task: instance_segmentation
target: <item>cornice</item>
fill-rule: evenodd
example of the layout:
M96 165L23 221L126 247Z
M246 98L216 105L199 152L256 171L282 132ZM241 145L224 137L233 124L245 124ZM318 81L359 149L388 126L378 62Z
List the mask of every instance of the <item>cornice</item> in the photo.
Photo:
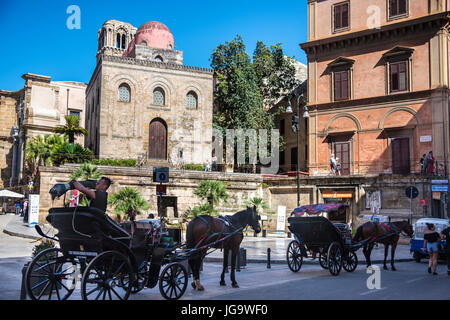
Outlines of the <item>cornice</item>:
M299 45L305 51L307 55L322 52L330 51L336 49L352 46L369 41L372 42L375 40L383 40L392 36L404 35L409 32L414 33L420 31L431 31L433 27L441 27L448 28L450 20L450 12L444 12L414 19L402 21L396 23L383 26L378 29L367 29L321 39L309 41Z

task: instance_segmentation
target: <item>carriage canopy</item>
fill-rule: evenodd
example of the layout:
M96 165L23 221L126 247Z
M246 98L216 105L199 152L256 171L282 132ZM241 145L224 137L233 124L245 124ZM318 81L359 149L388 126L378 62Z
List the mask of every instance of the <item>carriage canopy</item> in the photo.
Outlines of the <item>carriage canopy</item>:
M291 216L300 216L315 215L319 215L322 213L341 212L345 210L345 208L344 204L338 203L332 203L330 204L319 204L307 205L296 208L291 214Z

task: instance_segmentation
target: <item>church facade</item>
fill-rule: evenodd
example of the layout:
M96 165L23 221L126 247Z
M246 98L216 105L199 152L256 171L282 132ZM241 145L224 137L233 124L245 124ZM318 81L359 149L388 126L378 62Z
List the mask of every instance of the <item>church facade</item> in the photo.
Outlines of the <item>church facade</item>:
M183 65L183 52L175 49L174 38L170 30L162 23L153 21L144 24L138 29L127 23L109 19L98 32L98 42L97 65L86 90L86 129L91 133L85 139L85 146L93 150L95 155L101 158L114 158L118 159L135 158L144 158L154 163L168 164L177 162L181 154L184 163L203 164L210 160L211 154L214 73L212 69L187 66Z

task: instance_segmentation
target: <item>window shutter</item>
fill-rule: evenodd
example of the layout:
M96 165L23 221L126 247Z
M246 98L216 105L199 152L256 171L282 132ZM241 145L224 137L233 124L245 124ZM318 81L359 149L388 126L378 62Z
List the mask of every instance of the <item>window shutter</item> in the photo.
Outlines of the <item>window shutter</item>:
M343 4L341 7L341 27L348 27L349 25L349 11L348 4Z
M339 100L342 99L341 94L341 73L337 72L334 75L334 83L335 89L334 87L335 96L335 100Z
M336 6L334 7L335 13L334 17L335 21L335 30L338 29L340 29L342 27L341 24L341 6Z

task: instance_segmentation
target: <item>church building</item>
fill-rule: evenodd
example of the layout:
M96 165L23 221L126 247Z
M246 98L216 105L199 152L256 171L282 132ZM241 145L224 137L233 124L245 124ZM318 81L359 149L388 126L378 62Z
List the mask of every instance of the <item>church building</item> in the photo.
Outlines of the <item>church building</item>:
M214 73L212 69L183 65L183 51L176 50L173 34L166 25L153 21L146 23L137 29L130 24L114 20L108 20L98 32L98 42L97 65L86 90L86 128L90 133L85 139L85 146L93 150L95 155L101 158L131 159L144 158L153 164L176 164L181 154L184 163L203 164L211 159Z

